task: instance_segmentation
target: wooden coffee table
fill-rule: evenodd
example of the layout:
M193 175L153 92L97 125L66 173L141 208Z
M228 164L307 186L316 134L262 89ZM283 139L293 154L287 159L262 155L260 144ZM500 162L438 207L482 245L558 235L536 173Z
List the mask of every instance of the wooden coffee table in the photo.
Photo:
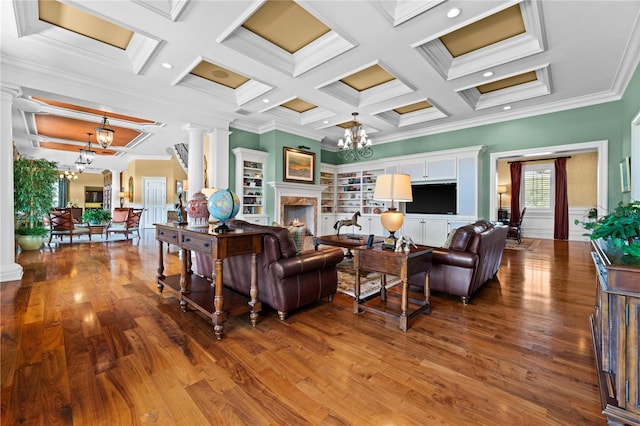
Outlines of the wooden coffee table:
M332 235L318 236L313 238L314 249L317 251L320 244L344 248L348 249L345 255L345 258L352 258L353 256L351 249L362 246L367 244L369 235L353 234L344 234L342 235ZM379 237L375 236L374 239L373 244L378 244L383 241L383 237Z

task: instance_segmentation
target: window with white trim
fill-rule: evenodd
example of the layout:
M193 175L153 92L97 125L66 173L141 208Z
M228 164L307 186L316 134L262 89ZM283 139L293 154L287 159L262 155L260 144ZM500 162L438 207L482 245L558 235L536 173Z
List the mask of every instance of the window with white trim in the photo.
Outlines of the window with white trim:
M522 172L521 205L527 209L548 210L552 210L554 206L555 192L554 187L554 166L551 162L547 164L527 165L523 165Z

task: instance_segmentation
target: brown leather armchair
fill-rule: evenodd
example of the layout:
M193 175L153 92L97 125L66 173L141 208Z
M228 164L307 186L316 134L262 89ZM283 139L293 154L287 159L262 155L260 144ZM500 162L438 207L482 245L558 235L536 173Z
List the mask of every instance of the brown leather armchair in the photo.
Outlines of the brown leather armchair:
M432 254L432 268L430 274L430 289L461 297L463 304L468 304L471 296L476 291L486 282L495 276L500 266L506 241L508 226L481 220L475 223L464 226L453 231L448 247L435 248ZM409 278L409 285L421 286L424 281L424 273L420 273Z
M298 253L291 234L286 228L260 225L238 220L233 220L226 223L231 227L254 231L261 231L267 233L263 239L263 252L258 255L258 280L259 300L277 310L280 319L285 320L289 312L327 297L331 301L337 289L338 282L336 265L343 260L344 254L342 249L334 247L323 248L318 251L310 250ZM223 273L224 285L245 295L250 296L251 262L251 254L226 258L223 264ZM203 276L213 278L212 258L208 255L196 252L196 273Z

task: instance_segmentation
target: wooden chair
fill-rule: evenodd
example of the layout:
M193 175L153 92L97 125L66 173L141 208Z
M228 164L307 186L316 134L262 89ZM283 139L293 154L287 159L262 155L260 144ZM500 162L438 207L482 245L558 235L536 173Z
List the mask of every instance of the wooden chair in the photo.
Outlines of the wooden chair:
M50 229L48 245L50 244L54 235L59 237L62 241L63 236L69 236L70 243L73 243L73 235L83 235L85 234L89 236L89 240L91 240L90 228L75 225L73 216L71 210L61 211L54 210L49 212L49 216L45 221L45 225L48 225Z
M526 211L526 206L522 211L518 222L516 223L510 223L508 231L507 238L517 239L519 245L521 242L521 227L522 221Z
M108 239L110 233L120 233L125 235L126 239L129 239L129 234L135 232L140 239L139 228L139 223L143 210L144 209L122 208L115 208L113 212L112 219L106 230Z

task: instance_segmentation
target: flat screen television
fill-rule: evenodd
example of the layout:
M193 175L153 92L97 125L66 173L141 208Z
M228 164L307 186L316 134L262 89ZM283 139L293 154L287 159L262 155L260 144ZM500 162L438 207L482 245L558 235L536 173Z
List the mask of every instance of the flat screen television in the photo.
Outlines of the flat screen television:
M405 203L405 212L412 214L444 214L453 215L457 214L457 183L435 183L433 184L412 184L412 190L413 202L409 202Z

